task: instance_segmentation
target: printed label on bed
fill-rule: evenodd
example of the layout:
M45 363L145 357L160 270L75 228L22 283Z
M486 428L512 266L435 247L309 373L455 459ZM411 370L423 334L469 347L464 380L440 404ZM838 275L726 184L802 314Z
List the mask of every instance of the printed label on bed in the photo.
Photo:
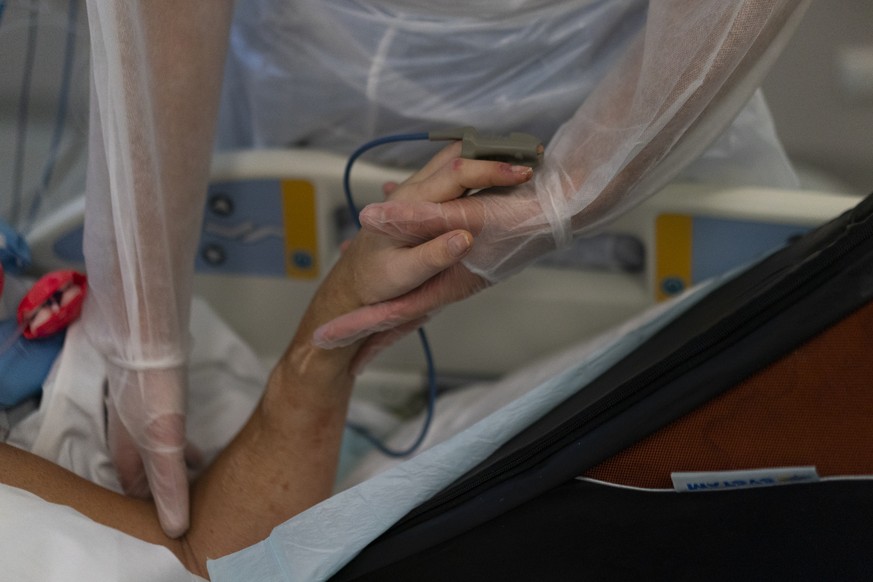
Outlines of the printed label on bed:
M682 492L713 491L750 488L818 481L819 477L814 466L805 466L801 467L789 467L749 470L714 472L675 472L671 474L675 491Z

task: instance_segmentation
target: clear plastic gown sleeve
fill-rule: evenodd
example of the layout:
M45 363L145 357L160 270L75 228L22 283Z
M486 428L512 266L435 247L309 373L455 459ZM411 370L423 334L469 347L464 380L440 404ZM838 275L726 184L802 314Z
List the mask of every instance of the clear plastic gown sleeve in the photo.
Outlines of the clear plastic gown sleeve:
M482 205L484 227L466 263L471 270L491 280L499 280L519 270L548 249L566 247L574 236L592 232L666 185L703 152L728 127L753 94L799 22L809 0L746 0L733 2L690 0L650 1L644 28L632 41L627 51L568 121L563 124L548 144L544 164L532 181L502 201L492 198Z
M180 530L187 524L187 490L183 463L186 366L189 343L188 329L195 245L199 236L230 12L229 2L178 6L176 2L95 0L87 3L92 49L92 89L84 246L90 291L83 318L90 339L107 360L110 419L116 421L115 448L116 464L121 460L122 483L128 491L143 493L143 483L133 483L124 468L136 474L140 456L166 530L168 515L178 515Z
M237 4L221 112L218 143L222 148L303 146L349 152L371 138L392 133L425 131L472 124L487 132L526 131L547 142L546 164L531 185L501 200L487 199L485 227L466 265L491 280L503 279L551 248L564 246L574 236L591 232L676 177L735 185L797 187L796 179L777 138L763 99L755 91L797 24L809 0L472 0L466 1L382 0L354 3L337 0L251 0ZM433 151L403 144L372 150L369 158L390 165L419 166Z

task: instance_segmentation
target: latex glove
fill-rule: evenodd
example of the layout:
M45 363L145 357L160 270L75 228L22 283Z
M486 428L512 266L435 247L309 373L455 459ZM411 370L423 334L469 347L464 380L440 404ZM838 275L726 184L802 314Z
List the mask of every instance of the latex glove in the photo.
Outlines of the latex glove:
M123 490L129 495L154 498L164 529L170 531L184 531L187 524L178 520L187 519L188 467L195 471L203 461L200 454L185 442L185 401L187 368L183 367L159 370L133 371L109 364L107 368L107 380L112 388L107 395L107 438Z
M486 284L484 280L474 276L465 281L459 278L470 273L457 262L468 252L472 242L471 234L462 224L456 229L443 230L436 236L386 237L375 229L370 229L365 226L359 236L364 240L376 239L386 252L393 252L405 258L401 265L385 258L384 253L372 253L357 259L353 254L356 245L350 246L342 258L361 270L354 281L371 281L361 285L360 301L365 307L354 310L317 329L313 337L314 344L325 349L348 345L368 336L372 336L361 350L354 370L358 371L380 350L416 328L427 319L429 310L422 310L421 296L430 294L429 304L439 306L446 302L445 291L463 289L471 295ZM460 143L455 143L445 148L423 168L400 185L387 185L386 198L399 204L425 202L438 205L458 197L470 189L515 185L528 181L533 174L532 169L501 163L460 159ZM456 261L435 262L433 249L446 249ZM370 214L367 206L361 213L362 222ZM407 312L407 304L415 311L414 317ZM404 281L396 280L399 275Z
M335 343L369 329L402 325L518 272L546 252L569 245L574 236L591 233L662 188L712 143L746 103L793 32L810 1L806 0L745 0L731 3L718 0L668 0L650 3L646 25L620 61L548 143L544 163L530 182L506 192L481 194L440 204L391 200L364 209L360 217L364 227L404 241L422 240L461 227L476 235L476 245L460 267L420 289L382 305L353 314L329 324L324 331Z

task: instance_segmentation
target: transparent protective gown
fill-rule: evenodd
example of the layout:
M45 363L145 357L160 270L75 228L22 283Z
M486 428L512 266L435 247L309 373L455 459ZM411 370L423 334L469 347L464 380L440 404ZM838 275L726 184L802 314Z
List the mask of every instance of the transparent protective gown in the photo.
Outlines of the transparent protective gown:
M774 133L768 111L759 94L749 101L803 12L800 0L693 1L689 0L532 0L437 3L420 0L329 1L255 0L237 5L219 131L220 147L313 146L347 152L376 135L468 125L498 133L528 131L548 142L546 166L519 196L487 203L485 227L466 265L491 280L505 278L547 250L567 245L572 235L590 231L660 188L698 157L700 161L683 177L721 183L795 187L797 182ZM368 154L383 163L408 166L423 163L422 149L383 147Z
M346 152L377 135L473 124L488 132L528 131L547 142L546 161L530 184L505 194L474 197L484 224L466 265L492 282L517 271L542 254L602 224L654 192L703 155L692 175L698 178L791 185L792 175L759 97L743 110L800 18L809 0L540 0L440 2L417 0L245 0L236 4L223 90L220 86L232 9L230 1L181 3L165 0L88 0L93 55L93 87L85 247L91 291L85 312L88 333L109 362L110 433L126 489L143 492L145 483L136 479L141 458L166 531L176 535L187 526L187 494L184 465L184 378L192 267L221 93L218 140L220 147L309 146ZM427 154L398 147L381 150L381 162L414 166Z

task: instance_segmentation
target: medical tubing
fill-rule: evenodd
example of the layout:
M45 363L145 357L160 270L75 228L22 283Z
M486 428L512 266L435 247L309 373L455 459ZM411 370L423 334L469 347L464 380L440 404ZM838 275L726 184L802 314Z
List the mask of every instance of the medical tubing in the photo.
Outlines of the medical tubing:
M384 136L370 141L362 145L351 154L347 162L343 177L343 186L348 208L358 229L360 229L361 225L359 217L359 211L352 197L350 184L351 170L354 163L359 157L372 148L391 143L406 141L421 141L429 139L429 133L410 133L406 134L399 134Z
M429 430L434 413L437 389L435 367L430 346L423 328L419 328L418 333L427 365L427 397L425 419L418 437L412 445L402 450L395 450L390 448L369 432L366 428L348 420L346 426L361 436L386 456L398 458L409 456L422 444ZM356 159L372 148L391 143L406 141L421 141L429 139L429 133L409 133L384 136L370 141L357 148L350 156L346 165L343 177L343 188L348 208L357 228L361 228L359 213L351 192L350 181L352 167Z
M408 456L418 449L426 437L433 419L437 394L435 368L432 358L432 354L424 329L419 327L418 332L427 364L427 379L428 385L425 418L418 436L412 445L402 450L394 450L389 448L364 427L351 421L347 421L347 427L361 436L382 453L390 457L400 458Z
M29 112L29 98L36 51L39 21L39 12L36 6L31 6L29 16L27 46L21 88L19 96L15 156L11 206L9 220L13 226L17 226L22 200L23 176L26 152L27 131Z
M67 25L67 33L64 52L64 57L58 101L58 105L49 152L44 165L40 184L28 211L26 225L28 229L35 218L53 176L66 123L72 77L73 61L76 50L76 23L78 19L78 2L72 1L68 4Z

